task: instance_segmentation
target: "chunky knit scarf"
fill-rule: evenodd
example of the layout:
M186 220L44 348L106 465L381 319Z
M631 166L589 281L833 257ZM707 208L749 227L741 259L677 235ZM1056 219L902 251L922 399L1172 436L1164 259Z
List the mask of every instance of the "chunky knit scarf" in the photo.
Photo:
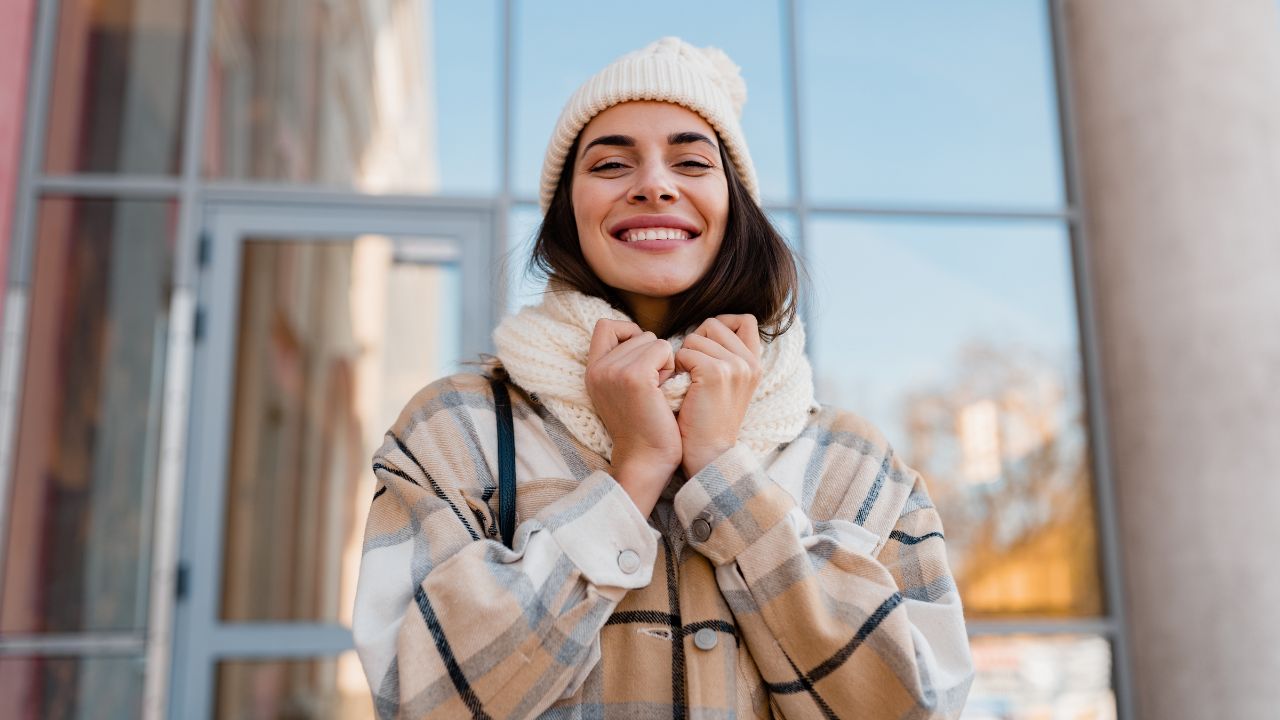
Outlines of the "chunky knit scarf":
M493 338L499 359L514 382L537 397L580 442L611 460L612 440L595 410L585 388L585 373L590 341L598 318L632 321L629 317L601 299L560 286L545 293L541 302L506 317L494 331ZM807 424L811 409L819 408L814 398L811 368L804 351L806 335L798 317L788 331L763 346L761 379L747 409L738 438L762 458L778 445L795 439ZM691 382L688 372L678 372L660 385L674 413L679 410ZM683 336L669 338L676 351L683 344Z

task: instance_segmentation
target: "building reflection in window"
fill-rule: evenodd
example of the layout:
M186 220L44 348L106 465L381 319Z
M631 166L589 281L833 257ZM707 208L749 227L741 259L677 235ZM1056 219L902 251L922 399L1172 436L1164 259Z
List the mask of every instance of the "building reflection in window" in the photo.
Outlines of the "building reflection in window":
M496 33L482 3L473 5L479 12L460 16L454 8L439 10L446 26L436 33L438 17L427 0L340 0L320 3L313 0L217 0L208 66L209 85L202 169L209 178L329 185L372 192L496 191L496 138L495 98L483 88L496 86ZM467 84L444 72L437 84L438 64L471 78ZM450 147L440 147L441 123L452 132ZM448 108L451 116L442 119L439 108ZM461 117L466 127L454 127Z
M185 94L186 66L192 3L188 0L63 0L59 1L58 34L46 131L45 172L53 174L82 172L157 175L178 173L182 134L182 102Z
M814 361L821 397L867 417L885 432L896 452L923 474L944 521L956 579L969 617L1050 616L1097 616L1103 613L1087 434L1067 238L1058 224L984 221L877 220L819 218L812 223L811 264L816 283Z
M218 663L215 718L231 720L274 720L278 718L325 718L329 720L372 720L375 716L368 687L355 652L351 651L334 658L319 658L299 660L236 661Z
M170 294L175 206L169 201L56 198L41 201L15 463L9 510L0 633L63 633L142 630L145 625L149 553Z
M962 718L966 720L1003 720L1007 718L1059 720L1114 720L1117 716L1115 696L1111 686L1112 656L1111 647L1104 637L1085 635L1017 635L976 637L970 641L977 673Z
M425 384L452 371L459 356L460 279L452 247L430 241L369 235L353 239L251 239L244 243L227 495L221 618L225 621L299 621L350 624L364 521L375 488L369 461L405 402Z

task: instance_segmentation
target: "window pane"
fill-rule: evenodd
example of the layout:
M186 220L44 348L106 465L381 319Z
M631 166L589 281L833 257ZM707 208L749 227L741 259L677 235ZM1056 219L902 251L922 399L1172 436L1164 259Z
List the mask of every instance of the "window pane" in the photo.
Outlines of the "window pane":
M517 4L514 79L515 85L513 187L522 196L537 197L544 154L558 115L576 88L594 73L623 54L642 47L666 35L676 35L699 47L710 45L723 49L741 68L748 92L742 123L759 178L762 196L767 200L784 200L790 197L791 180L785 138L788 93L784 91L780 16L781 10L776 0L717 0L692 3L672 0L646 4L642 13L632 5L574 0L567 2L545 3L521 2ZM547 41L553 38L571 38L571 41Z
M1063 203L1057 112L1048 22L1044 0L999 0L981 3L959 3L936 0L908 3L886 3L867 0L819 0L800 4L805 183L812 202L1057 206Z
M785 210L770 210L765 212L774 227L783 237L792 250L798 252L800 239L798 220L794 212Z
M959 588L970 617L1017 614L1096 615L1102 612L1092 493L1068 237L1060 225L1042 222L820 219L811 222L810 258L817 288L813 340L815 370L821 399L861 414L883 430L898 454L924 475L943 519Z
M76 658L72 657L44 658L0 657L0 698L4 699L5 717L15 720L73 720L81 718L140 718L144 667L143 657Z
M47 173L102 172L153 174L176 174L179 168L182 116L191 2L178 0L62 0L59 4L58 34L47 125L45 168Z
M453 247L432 240L362 236L355 239L301 240L247 240L243 258L225 531L222 618L229 621L310 621L350 623L364 522L376 484L368 462L407 399L427 383L454 370L459 359L461 296L459 269L451 262Z
M975 637L970 640L977 672L963 715L964 720L1068 720L1114 720L1117 713L1111 683L1112 656L1109 643L1101 636L1064 636L1043 636Z
M546 284L525 272L536 238L536 234L542 222L542 214L537 206L529 205L515 205L509 214L508 239L508 255L504 261L508 285L507 312L515 312L520 306L538 304Z
M351 651L334 658L320 658L300 660L222 662L218 664L215 717L239 720L263 720L315 718L329 720L371 720L375 717L369 688L355 652Z
M147 594L147 555L160 423L175 206L167 201L44 199L40 205L14 480L12 490L0 632L65 632L139 629L144 626Z
M209 86L203 169L209 177L332 185L374 192L496 192L498 170L498 42L496 2L444 3L410 0L313 2L309 0L217 0L210 56Z

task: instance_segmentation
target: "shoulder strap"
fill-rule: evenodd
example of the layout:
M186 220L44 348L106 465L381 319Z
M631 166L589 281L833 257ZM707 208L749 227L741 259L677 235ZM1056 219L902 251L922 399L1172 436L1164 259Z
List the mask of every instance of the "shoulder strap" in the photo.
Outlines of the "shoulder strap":
M516 499L514 433L512 411L508 392L505 381L501 377L491 380L494 395L497 420L499 485L498 496L499 501L498 524L504 545L511 549L514 540Z

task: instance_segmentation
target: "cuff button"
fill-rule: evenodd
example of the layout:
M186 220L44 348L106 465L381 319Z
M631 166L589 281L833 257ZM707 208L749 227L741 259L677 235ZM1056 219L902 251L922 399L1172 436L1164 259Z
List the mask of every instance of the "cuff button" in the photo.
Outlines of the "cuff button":
M699 542L704 542L709 539L712 530L710 522L706 518L698 517L692 521L690 530L694 539Z
M641 564L639 556L635 551L628 549L621 552L618 557L618 566L625 574L631 574L635 572L639 569Z

